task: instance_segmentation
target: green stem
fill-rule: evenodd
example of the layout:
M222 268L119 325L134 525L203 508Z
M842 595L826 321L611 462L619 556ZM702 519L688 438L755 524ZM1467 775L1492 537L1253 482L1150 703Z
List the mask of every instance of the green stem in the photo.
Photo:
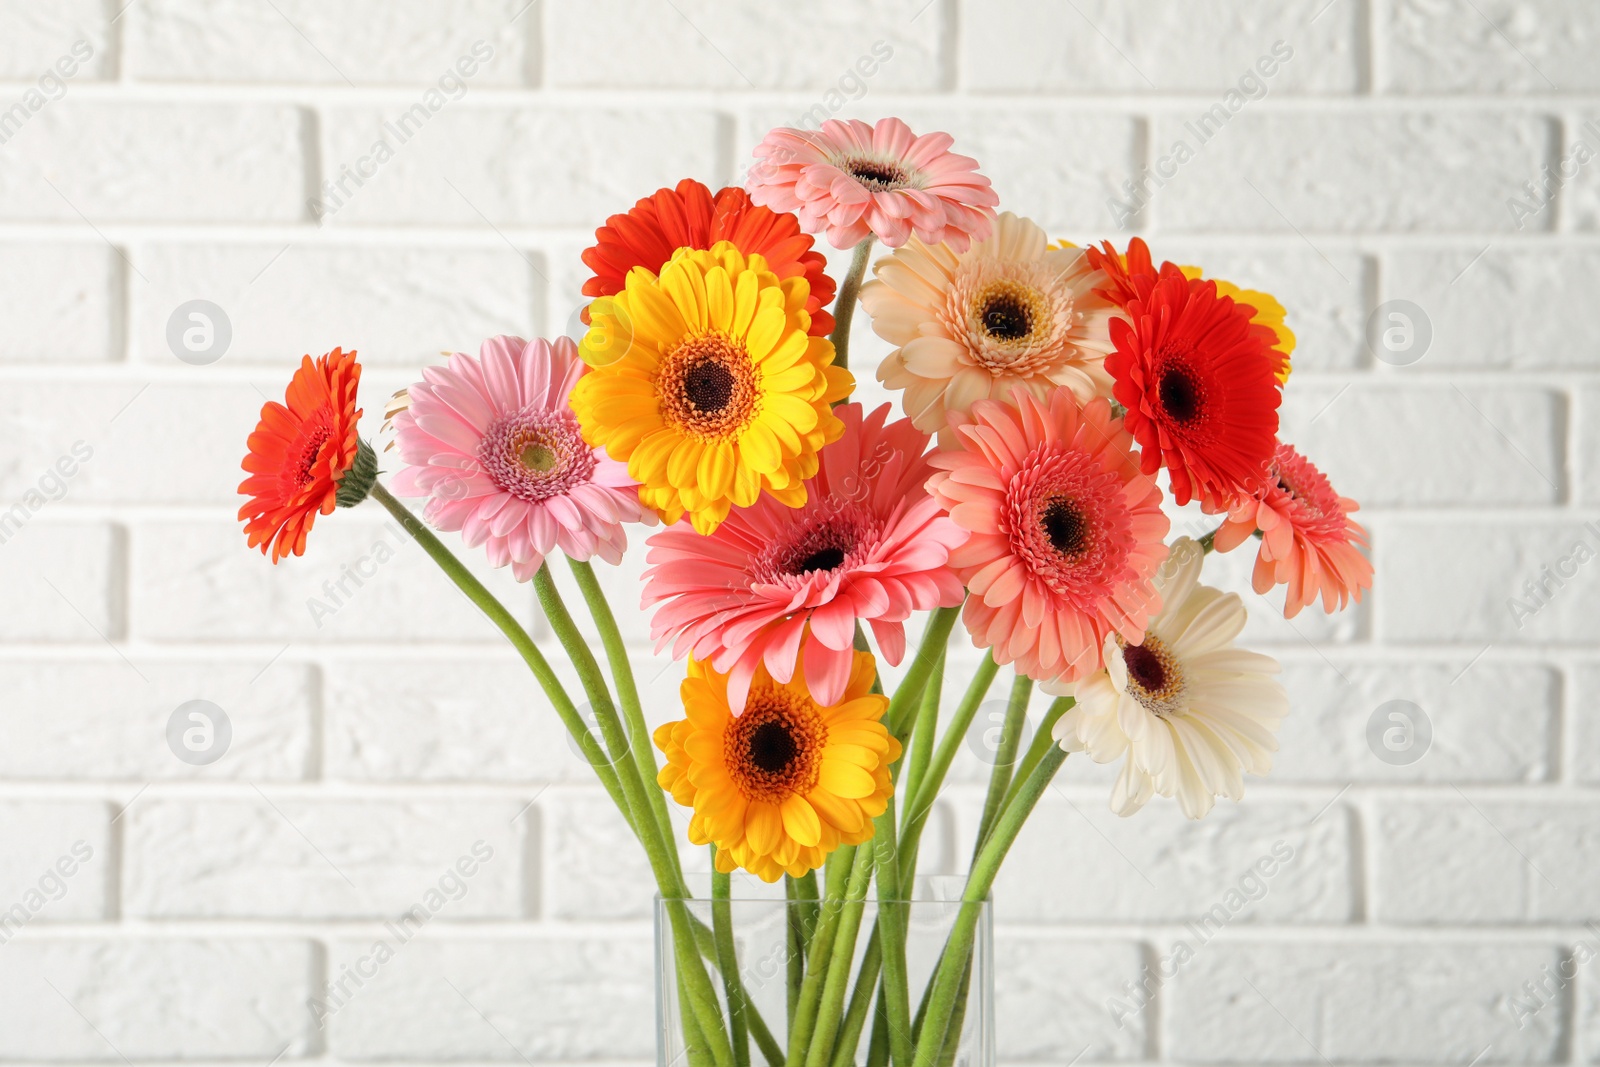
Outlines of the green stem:
M938 608L931 613L915 656L897 688L883 717L883 721L894 737L903 739L911 725L912 711L920 707L923 692L937 662L944 654L951 633L960 616L958 607Z
M826 868L826 887L820 904L819 915L806 953L805 972L789 1036L787 1067L801 1067L805 1063L809 1040L816 1025L827 971L849 877L853 868L856 846L842 846L831 855Z
M686 975L691 1004L712 1056L719 1067L732 1064L732 1049L714 988L695 943L693 921L684 902L689 897L670 838L670 828L656 822L647 789L637 764L628 754L628 740L597 663L561 598L547 565L540 566L532 582L548 621L578 674L590 699L602 737L612 755L629 809L637 814L636 825L674 930L678 960Z
M867 1067L883 1067L888 1063L889 1045L887 1015L883 995L880 988L877 1005L867 1059Z
M848 991L856 944L865 907L865 899L871 883L876 850L869 844L857 847L829 961L818 1016L806 1057L806 1067L829 1067Z
M835 327L829 338L835 349L834 365L843 368L848 368L848 350L851 326L859 292L870 257L870 253L874 238L870 235L855 246L850 264L834 304Z
M974 859L980 851L1000 810L1011 781L1011 777L1026 720L1026 714L1033 687L1033 680L1018 672L1013 681L1001 735L996 751L989 785L974 847Z
M946 776L975 715L999 669L992 657L985 655L952 718L946 727L926 776L920 783L915 800L910 801L904 815L904 826L900 835L901 868L900 875L903 885L914 877L916 859L922 833Z
M897 789L902 808L906 806L906 798L915 796L931 760L943 687L947 655L941 654L935 663L925 686L910 738L910 751L904 762L905 772Z
M805 970L805 960L817 917L817 881L814 871L809 871L799 879L785 874L785 895L788 902L787 971L787 1024L792 1034Z
M1049 749L1056 744L1053 734L1053 729L1062 716L1076 703L1073 697L1059 697L1052 701L1028 750L1014 772L1011 786L1002 805L1002 810L1010 805L1016 796L1021 786L1028 778Z
M963 903L930 986L931 992L928 1012L916 1046L914 1067L934 1067L940 1056L973 944L978 921L1002 862L1042 794L1068 755L1057 746L1050 749L1025 783L1012 804L1002 811L988 839L973 864L962 898Z
M381 484L374 482L369 495L382 505L454 583L501 631L523 659L615 804L633 827L634 822L618 778L604 751L592 735L555 673L524 627L482 583L439 539L425 524Z
M750 1067L750 1056L746 1015L747 1004L739 971L734 940L730 898L731 894L730 876L716 869L716 848L714 844L711 848L713 869L711 877L713 927L717 950L718 968L722 976L732 1029L733 1061L736 1067Z
M869 938L857 976L854 990L840 1027L831 1067L852 1067L866 1020L879 991L878 976L884 962L884 951L876 927Z
M909 915L909 893L904 892L896 834L896 814L892 804L875 820L874 843L879 852L877 936L882 945L884 1002L889 1032L891 1058L896 1067L909 1067L912 1055L909 986L906 957L906 944Z
M654 819L669 835L672 827L664 790L655 787L659 772L630 661L613 612L590 563L568 559L569 565L599 631L626 722L630 752L645 783ZM675 848L669 852L681 878L681 860Z

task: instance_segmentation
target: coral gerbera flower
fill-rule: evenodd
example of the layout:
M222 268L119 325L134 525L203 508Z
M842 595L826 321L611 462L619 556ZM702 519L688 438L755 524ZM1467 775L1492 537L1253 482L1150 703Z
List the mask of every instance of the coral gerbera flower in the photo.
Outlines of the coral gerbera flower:
M1219 551L1230 551L1259 529L1263 536L1252 578L1257 593L1265 593L1276 584L1287 584L1284 616L1290 618L1321 595L1324 611L1342 610L1352 600L1360 602L1363 590L1372 587L1373 566L1359 549L1367 544L1366 531L1348 515L1359 507L1355 501L1338 495L1321 472L1289 444L1278 445L1267 481L1253 496L1237 498L1213 541Z
M1124 817L1138 810L1154 793L1177 798L1184 815L1197 820L1211 810L1216 796L1243 797L1243 772L1266 775L1277 747L1275 734L1288 710L1287 693L1275 677L1280 667L1271 657L1235 648L1233 642L1245 624L1246 613L1238 595L1198 584L1204 554L1197 543L1185 537L1177 542L1154 582L1163 603L1140 643L1109 635L1104 648L1105 668L1071 688L1077 702L1055 725L1053 736L1067 751L1087 751L1096 762L1125 761L1112 793L1111 808Z
M967 538L924 489L932 470L923 454L929 439L904 419L886 426L889 404L864 417L859 403L836 409L845 426L843 437L822 449L818 473L806 483L806 503L797 511L765 497L749 508L736 508L709 538L678 527L651 536L643 598L645 606L657 605L651 628L659 650L675 639L674 656L690 654L729 676L729 700L738 715L759 667L779 682L789 682L801 649L809 692L821 705L840 702L851 675L856 621L868 623L887 662L898 665L906 648L903 622L914 612L961 603L962 583L947 566L949 551Z
M269 401L262 407L257 428L250 434L242 467L249 474L238 490L249 498L239 511L251 548L258 547L276 563L287 555L301 555L317 514L330 514L338 503L350 506L364 498L376 473L375 455L358 437L357 425L362 413L356 406L361 368L354 353L337 348L313 362L307 354L287 387L284 404Z
M833 300L836 284L826 272L826 257L813 249L813 238L801 232L798 219L793 214L776 212L754 205L745 190L726 186L713 196L704 184L686 177L673 189L661 189L651 196L640 199L629 212L613 215L596 232L596 244L582 252L582 260L595 274L584 283L582 293L589 297L610 296L622 291L629 270L641 266L657 274L679 248L707 249L725 239L747 255L760 254L780 280L803 275L810 287L806 308L811 317L809 332L822 337L832 332L835 319L823 309Z
M1186 280L1174 267L1146 286L1126 305L1127 320L1113 319L1110 334L1116 349L1104 364L1115 380L1113 395L1127 410L1126 422L1142 448L1143 470L1149 475L1165 464L1175 500L1181 506L1197 496L1207 501L1225 501L1259 486L1274 451L1281 399L1270 330L1251 324L1252 309L1218 293L1214 282Z
M1111 347L1108 324L1118 309L1094 290L1107 282L1081 249L1049 248L1046 233L1031 221L1008 212L1000 215L992 235L960 255L946 245L928 246L915 239L874 265L875 280L864 285L859 296L877 334L897 347L880 366L877 378L891 389L904 389L903 406L920 430L940 432L942 444L949 444L947 411L966 412L977 398L1007 399L1019 387L1042 399L1059 386L1070 389L1083 403L1098 395L1110 396L1111 381L1102 364Z
M898 118L885 118L872 127L859 120L828 120L816 131L780 127L770 131L753 152L759 161L750 170L748 186L753 202L779 211L794 212L807 232L824 231L835 248L850 248L873 234L891 248L902 245L913 234L928 244L946 243L963 252L971 240L983 240L991 231L998 199L988 179L978 173L975 159L948 151L954 139L944 132L917 136Z
M688 836L695 845L715 844L717 869L726 873L740 867L771 883L785 873L797 877L817 868L840 844L858 845L873 837L873 819L885 811L892 793L890 766L901 756L901 747L881 722L889 700L871 692L876 672L871 654L856 652L843 699L832 705L817 701L806 689L801 668L789 683L780 683L758 668L743 715L734 716L728 701L728 677L691 658L681 692L687 718L658 727L653 740L667 758L658 780L677 802L694 810Z
M586 440L626 463L644 502L671 524L688 513L697 532L711 533L734 506L751 506L764 490L792 508L806 502L805 481L817 472L817 451L844 431L829 405L848 396L854 381L846 370L832 366L834 350L827 338L809 336L808 286L804 277L777 278L760 255L747 256L726 240L708 250L678 249L658 277L639 267L629 273L624 291L591 303L592 324L579 350L592 369L574 388L571 401Z
M401 459L408 465L394 477L394 490L401 495L428 497L424 515L438 530L461 531L468 547L484 546L492 566L511 568L518 581L529 581L556 547L580 562L597 555L611 564L619 563L627 542L622 523L655 518L640 507L636 486L623 465L584 442L567 397L586 370L571 339L546 340L499 336L483 342L478 357L455 352L444 366L426 368L423 382L409 387L409 405L393 417Z
M1078 679L1099 667L1102 644L1111 632L1137 642L1156 603L1146 588L1167 550L1163 540L1170 523L1160 509L1161 492L1152 479L1140 473L1132 439L1103 397L1081 407L1068 391L1057 391L1047 405L1024 392L1014 407L986 399L974 403L970 417L953 416L959 449L933 455L930 491L972 537L951 553L950 562L970 591L963 617L977 647L989 647L997 664L1015 663L1019 672L1040 681Z

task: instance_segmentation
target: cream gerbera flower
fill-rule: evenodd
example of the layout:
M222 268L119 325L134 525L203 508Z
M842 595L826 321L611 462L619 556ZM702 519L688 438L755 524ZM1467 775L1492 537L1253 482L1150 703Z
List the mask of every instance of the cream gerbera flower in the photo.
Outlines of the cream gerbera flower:
M874 266L875 280L862 287L860 299L878 336L898 346L881 364L877 378L891 389L904 389L903 407L918 428L948 438L946 411L966 413L977 399L1007 400L1018 387L1045 401L1057 387L1069 388L1081 402L1110 394L1112 381L1101 365L1110 351L1109 322L1117 312L1112 303L1093 291L1108 284L1104 275L1091 267L1083 249L1049 247L1045 232L1029 219L1001 213L991 236L960 255L947 245L929 246L914 238Z
M1285 690L1274 677L1280 666L1268 656L1235 648L1232 643L1244 626L1247 614L1238 596L1198 584L1204 553L1196 542L1185 537L1176 543L1153 583L1163 603L1139 645L1126 644L1114 631L1104 645L1106 668L1075 686L1076 703L1057 723L1053 736L1067 751L1086 751L1099 763L1127 757L1112 794L1111 807L1120 815L1132 815L1155 793L1176 798L1186 816L1198 819L1210 811L1217 795L1239 800L1243 794L1243 771L1262 776L1270 770L1277 730L1289 707Z

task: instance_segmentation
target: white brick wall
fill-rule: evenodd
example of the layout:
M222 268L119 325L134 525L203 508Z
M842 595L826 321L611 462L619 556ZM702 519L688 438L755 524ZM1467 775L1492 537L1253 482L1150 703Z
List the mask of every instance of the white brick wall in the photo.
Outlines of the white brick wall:
M1275 776L1196 827L1161 805L1128 822L1106 812L1107 769L1070 761L998 888L1000 1053L1013 1064L1600 1064L1600 963L1585 962L1600 935L1600 564L1583 563L1525 619L1507 607L1584 542L1600 547L1599 347L1591 315L1600 274L1600 163L1590 159L1520 220L1507 204L1581 148L1600 152L1600 7L1587 0L834 0L787 6L704 0L0 0L0 513L38 492L0 561L0 911L23 903L30 920L0 946L0 1059L23 1062L646 1062L652 1057L649 912L643 865L513 655L375 509L323 521L310 556L274 570L245 551L233 514L243 436L300 353L354 345L368 366L367 418L428 359L497 331L561 333L578 305L579 251L603 216L682 176L737 181L763 131L806 114L901 115L979 157L1009 206L1078 241L1121 235L1113 198L1162 253L1281 296L1300 339L1283 425L1365 509L1379 579L1370 602L1338 619L1281 617L1260 597L1246 638L1282 657L1294 702ZM494 855L376 977L351 982L384 922L431 890L481 840ZM946 868L965 855L985 767L964 751L925 851ZM221 305L234 334L220 362L191 367L167 349L167 319L192 298ZM232 747L207 767L177 761L165 744L169 715L191 698L226 709ZM1380 362L1366 344L1369 316L1391 299L1422 307L1433 341L1412 366ZM1373 755L1368 719L1396 699L1423 709L1434 735L1423 759L1396 765ZM320 619L306 603L383 541L398 554ZM374 169L373 141L420 105L429 118ZM342 980L350 994L320 1022L305 1005ZM607 586L631 597L642 562L636 550ZM526 619L534 599L498 573L490 581ZM670 685L646 685L654 720L672 714ZM79 444L90 453L59 483L50 471ZM858 319L857 367L882 349ZM1248 560L1228 558L1216 570L1247 589ZM1122 187L1149 168L1161 185L1136 198ZM624 609L629 637L644 642L645 619ZM1170 168L1180 138L1198 150Z

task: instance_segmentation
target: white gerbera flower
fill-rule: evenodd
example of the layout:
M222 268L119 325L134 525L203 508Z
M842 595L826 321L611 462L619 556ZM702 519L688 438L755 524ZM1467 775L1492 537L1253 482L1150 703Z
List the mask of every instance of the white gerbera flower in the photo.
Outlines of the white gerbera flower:
M1198 584L1204 553L1196 542L1185 537L1176 542L1152 584L1164 603L1149 623L1143 643L1132 646L1113 632L1104 645L1104 669L1075 685L1076 704L1057 723L1053 736L1067 751L1086 751L1099 763L1127 757L1112 794L1111 808L1124 817L1137 811L1154 794L1176 798L1186 816L1199 819L1211 810L1217 795L1239 800L1243 794L1243 772L1266 775L1277 747L1275 734L1288 710L1287 693L1275 677L1280 665L1269 656L1234 648L1233 642L1247 621L1240 596Z
M1108 283L1105 274L1090 267L1083 248L1050 248L1045 232L1033 222L1008 212L1000 215L991 236L959 255L947 245L929 246L913 238L874 266L875 280L864 285L859 296L877 335L899 347L882 362L876 377L889 388L904 390L902 405L918 429L948 435L946 411L968 412L977 399L1009 400L1018 387L1045 401L1056 388L1069 388L1083 404L1098 395L1110 397L1112 380L1103 367L1104 357L1114 349L1108 333L1117 308L1092 290Z

